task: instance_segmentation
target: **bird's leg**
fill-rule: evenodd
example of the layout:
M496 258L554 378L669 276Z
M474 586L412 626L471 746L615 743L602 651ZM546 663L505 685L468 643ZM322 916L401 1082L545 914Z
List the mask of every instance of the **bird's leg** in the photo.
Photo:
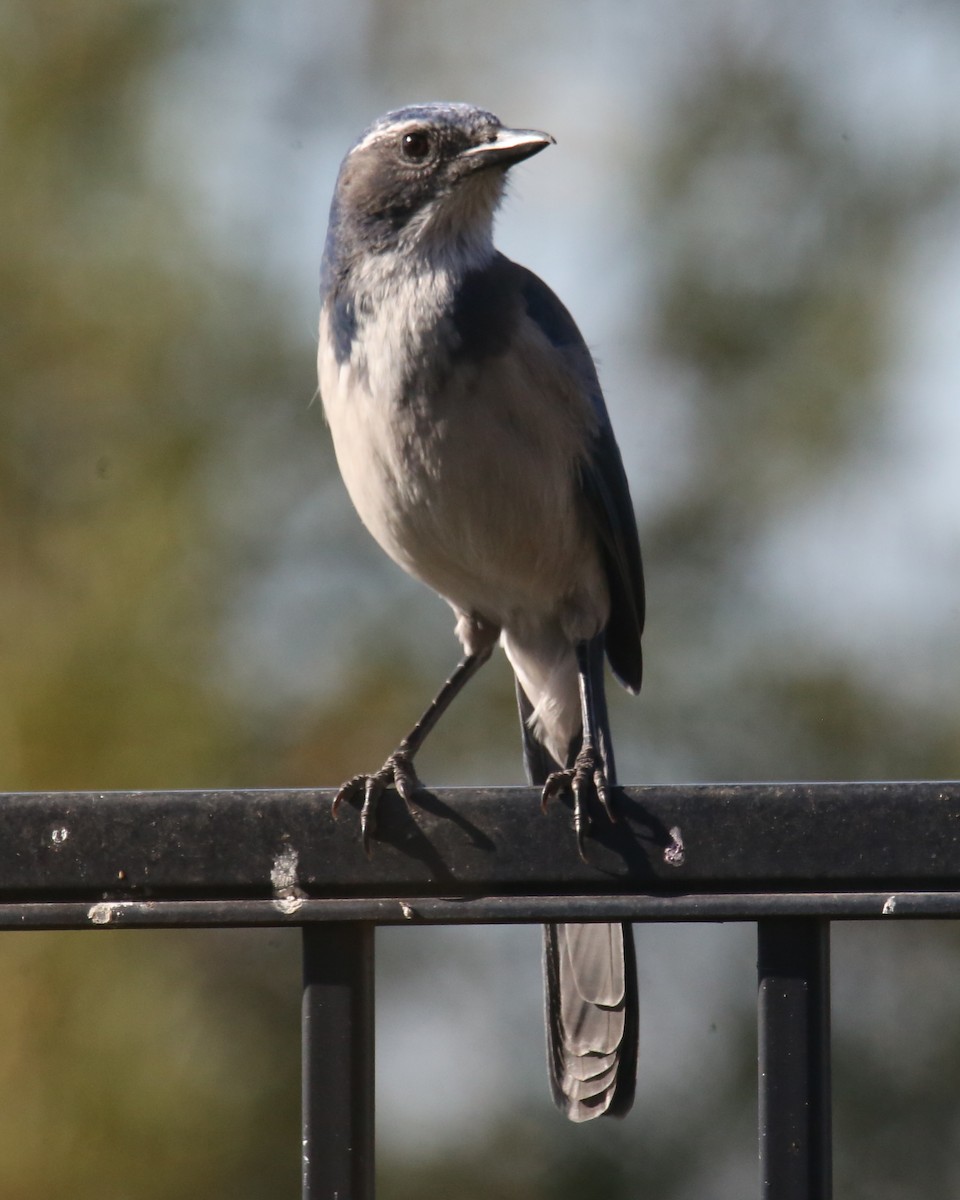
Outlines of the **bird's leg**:
M332 815L336 818L341 803L363 792L363 802L361 812L361 835L364 852L370 854L370 839L375 831L377 803L384 790L393 785L410 809L415 793L422 788L413 766L413 760L428 735L456 696L491 655L492 647L488 646L476 652L465 655L411 730L401 741L377 772L370 774L359 774L346 781L338 790L332 804Z
M551 773L543 786L541 804L544 809L549 800L567 790L573 794L574 822L578 852L582 860L586 861L584 839L590 827L589 803L593 794L598 799L611 822L616 820L611 804L610 789L615 783L615 771L607 721L602 679L603 661L603 641L601 637L577 643L576 650L583 739L571 767Z

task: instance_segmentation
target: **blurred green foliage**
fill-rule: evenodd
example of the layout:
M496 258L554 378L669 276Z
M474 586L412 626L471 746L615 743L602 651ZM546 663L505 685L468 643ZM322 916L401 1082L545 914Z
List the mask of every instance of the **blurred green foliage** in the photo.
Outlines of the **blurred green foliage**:
M196 785L255 780L256 754L240 716L199 670L218 619L222 596L207 545L213 536L202 483L211 445L262 389L292 390L289 347L276 303L262 282L212 254L190 226L186 197L146 168L145 142L148 80L183 35L173 10L157 4L35 2L0 7L0 135L4 164L0 200L0 644L0 760L5 790ZM298 1172L296 945L275 935L154 935L91 939L66 933L4 937L0 950L5 985L0 1010L0 1195L25 1198L199 1195L250 1198L295 1193ZM292 982L287 994L273 993L262 978L265 962Z
M420 654L409 625L365 608L329 652L338 680L297 709L231 683L222 642L252 581L269 576L287 512L333 477L313 389L309 323L250 253L203 236L189 164L157 166L150 107L157 87L176 87L176 55L234 34L241 6L124 0L6 0L0 8L0 657L0 785L9 790L331 783L380 758L434 684L436 655ZM654 356L683 379L691 423L683 487L641 523L651 595L648 684L640 709L620 707L637 739L620 760L669 763L668 773L702 778L955 775L960 707L879 686L846 657L786 638L757 582L756 556L784 519L882 437L888 409L883 379L897 338L894 298L906 249L918 223L956 191L956 168L937 159L907 165L857 152L825 116L818 97L773 60L720 40L662 117L658 143L631 162L651 236L653 322L636 336L638 357ZM0 1195L25 1200L186 1196L259 1200L297 1193L297 944L281 934L23 934L0 939ZM686 1096L682 1126L653 1143L636 1133L653 1102L642 1093L630 1124L572 1131L543 1108L477 1131L463 1148L386 1157L381 1174L384 1197L501 1195L531 1200L648 1195L739 1200L752 1181L753 1054L750 1012L739 1012L724 1035L739 1041L722 1113L707 1096ZM905 927L887 942L839 934L838 1171L847 1198L935 1200L957 1194L952 1155L958 1037L949 1028L914 1071L891 1078L887 1042L846 1017L910 953L927 1002L954 937L917 938ZM491 670L437 746L430 778L516 778L520 765L508 675ZM370 5L371 63L388 61L398 24L409 37L409 74L424 70L406 7ZM290 86L301 107L311 101L304 73ZM430 636L455 651L443 614ZM886 1097L900 1092L896 1133ZM914 1184L896 1166L907 1147Z
M150 175L144 164L145 82L176 30L160 5L111 3L67 5L42 1L0 9L4 182L0 196L4 241L0 359L0 551L2 558L0 661L6 699L0 720L0 759L9 789L156 785L220 779L243 747L232 713L206 693L194 665L216 620L219 598L211 580L187 568L209 533L199 483L208 446L230 415L226 397L243 397L257 373L277 371L284 357L280 326L248 338L251 309L268 308L256 282L210 256L188 224L183 197Z
M773 600L757 591L757 562L764 546L784 537L782 522L833 481L857 474L866 448L883 444L889 412L886 376L898 347L895 303L903 261L919 223L957 191L957 166L932 157L921 170L861 158L820 110L817 97L780 71L728 47L728 52L683 92L655 163L651 219L657 232L653 350L681 371L694 402L694 464L681 497L647 524L643 537L651 584L655 654L656 740L682 738L687 755L708 778L779 777L811 778L948 777L955 771L960 738L958 712L878 684L844 657L814 642L805 645L777 626ZM681 642L695 630L689 687L676 679ZM801 605L806 581L798 574L792 582Z

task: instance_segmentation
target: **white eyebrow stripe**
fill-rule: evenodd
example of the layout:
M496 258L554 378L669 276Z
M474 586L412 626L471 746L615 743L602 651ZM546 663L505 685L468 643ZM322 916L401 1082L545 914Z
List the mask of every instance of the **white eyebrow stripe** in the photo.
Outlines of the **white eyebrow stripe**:
M391 139L404 131L424 128L424 121L415 119L409 119L404 121L384 127L379 127L372 130L350 150L348 156L365 149L377 143Z

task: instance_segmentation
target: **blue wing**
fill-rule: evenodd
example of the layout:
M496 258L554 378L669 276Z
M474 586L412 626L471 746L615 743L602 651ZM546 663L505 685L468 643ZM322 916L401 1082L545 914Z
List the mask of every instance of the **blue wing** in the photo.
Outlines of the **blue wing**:
M591 355L572 317L554 293L534 274L498 253L489 265L468 275L460 285L452 318L459 337L457 357L476 361L504 351L510 343L519 312L524 310L579 375L595 412L596 424L592 442L580 467L580 486L601 547L611 601L611 613L605 633L606 652L615 675L631 692L639 691L642 674L641 636L644 622L644 589L639 540L626 476Z
M553 344L571 356L589 393L597 419L596 430L587 456L581 467L580 485L601 544L611 601L611 613L606 632L606 652L615 675L630 691L639 692L642 675L641 636L644 622L645 598L639 538L625 471L590 353L572 317L554 293L532 272L514 265L520 276L520 291L528 313Z

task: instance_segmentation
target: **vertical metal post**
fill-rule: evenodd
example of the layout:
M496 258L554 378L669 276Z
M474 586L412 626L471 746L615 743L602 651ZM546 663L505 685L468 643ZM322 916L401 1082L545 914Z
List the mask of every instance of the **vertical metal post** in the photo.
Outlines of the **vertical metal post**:
M302 1200L374 1200L374 1025L373 970L374 926L363 922L335 923L320 922L303 926L302 1071Z
M758 921L759 1139L762 1200L829 1200L832 1194L830 1052L829 920L806 918L766 918Z

